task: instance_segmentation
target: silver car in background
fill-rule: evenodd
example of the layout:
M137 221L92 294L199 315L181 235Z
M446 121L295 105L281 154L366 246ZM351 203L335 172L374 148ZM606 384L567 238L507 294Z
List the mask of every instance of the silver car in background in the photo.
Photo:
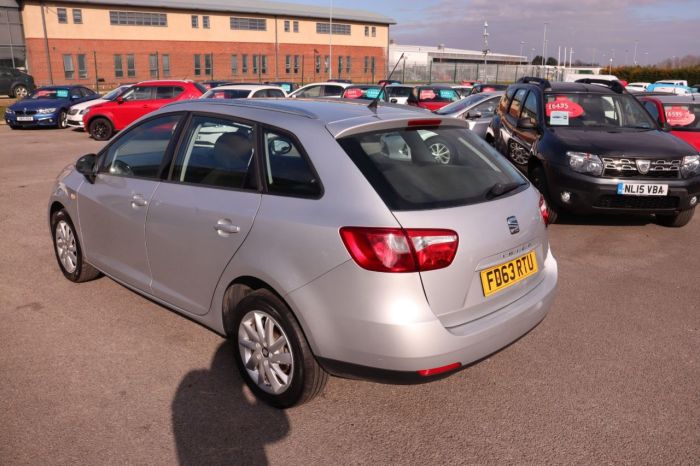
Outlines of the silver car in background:
M466 122L397 106L347 102L240 99L236 101L183 101L166 106L131 124L97 154L87 154L61 172L50 196L48 214L57 261L66 279L81 283L103 274L233 340L239 372L256 396L283 409L309 400L321 391L329 374L401 383L425 381L445 376L508 345L537 325L548 312L557 285L557 265L548 245L544 199L517 170L468 129ZM449 164L436 160L421 132L435 133L455 149Z
M464 119L466 120L471 130L483 139L485 139L487 129L494 115L499 102L505 91L495 91L491 92L486 92L470 95L461 100L452 103L433 112L438 115Z

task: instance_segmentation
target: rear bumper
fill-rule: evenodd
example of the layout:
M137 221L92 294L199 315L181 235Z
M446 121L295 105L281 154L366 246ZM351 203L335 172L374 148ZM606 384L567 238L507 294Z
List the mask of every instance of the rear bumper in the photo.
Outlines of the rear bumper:
M416 371L441 367L456 363L465 366L498 351L521 337L537 325L547 314L555 295L558 274L556 261L550 252L545 262L543 281L529 293L499 310L473 321L451 328L444 327L430 309L418 278L412 285L409 274L354 273L352 269L360 269L352 261L348 262L308 285L288 295L287 299L299 317L314 352L324 367L332 374L387 382L408 383L427 381L422 377L416 377ZM400 289L395 285L402 279L404 288ZM370 275L364 280L361 275Z
M568 211L576 213L654 214L672 213L692 209L691 198L695 196L700 196L700 176L688 179L660 179L656 178L640 179L627 179L599 178L577 173L567 168L549 164L546 173L549 193L554 204ZM629 196L617 194L617 187L620 182L667 184L669 188L668 196ZM561 194L565 191L571 194L569 203L562 201Z

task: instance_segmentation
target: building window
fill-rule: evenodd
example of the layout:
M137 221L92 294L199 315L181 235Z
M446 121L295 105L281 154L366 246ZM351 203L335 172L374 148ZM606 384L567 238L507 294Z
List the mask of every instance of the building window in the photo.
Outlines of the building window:
M132 12L134 11L115 11L113 10L109 12L111 25L125 25L148 26L164 27L167 26L167 15L162 13Z
M73 79L74 77L74 69L72 57L70 54L64 54L63 57L64 75L65 79Z
M293 21L293 31L294 33L298 33L299 31L299 21Z
M166 77L170 77L171 72L170 69L170 58L168 54L164 54L163 56L162 54L162 64L163 76Z
M267 74L267 57L266 55L262 55L261 58L261 70L262 74Z
M58 20L59 23L65 24L68 22L67 19L67 9L65 8L57 8L57 12Z
M374 76L375 70L375 57L371 57L371 72Z
M299 69L300 55L294 55L294 73L298 75Z
M372 37L376 37L376 27L374 26L372 26L371 31L371 35Z
M135 68L135 58L134 54L127 54L127 76L130 77L135 77L136 73Z
M284 23L284 32L290 32L290 22L289 20L285 20Z
M346 72L349 76L351 72L351 56L347 56L346 59Z
M248 72L248 56L247 54L243 54L242 57L242 72L243 74L247 74Z
M153 78L157 78L158 76L158 58L157 54L149 54L149 67L150 77Z
M368 73L369 69L369 58L370 57L366 56L364 58L364 72L365 74Z
M87 68L86 55L82 54L78 54L77 57L79 76L80 79L86 79L88 76Z
M198 19L199 19L198 15L191 15L191 24L192 28L197 28L199 27L198 23Z
M80 9L72 9L73 22L76 24L82 24L82 10Z
M286 55L285 58L285 73L288 74L291 72L291 55Z
M325 56L324 64L324 68L326 73L328 73L330 68L330 59L328 55Z
M267 19L234 17L230 17L230 28L234 30L245 30L262 31L266 31L266 20Z
M201 75L201 55L199 54L195 54L194 57L194 75L198 76Z
M123 77L123 72L122 55L118 54L114 54L114 63L115 77Z
M350 24L334 23L332 25L332 34L339 35L351 35L351 28ZM319 34L329 34L331 29L330 23L326 22L320 22L316 24L316 32Z
M212 54L205 54L204 57L205 71L205 75L211 76L212 74Z
M257 55L253 55L253 74L257 75L259 71L258 61L259 57L259 55L255 54Z
M343 58L342 56L338 56L338 73L339 75L342 74L343 68Z
M365 26L364 29L364 35L367 37L369 37L370 33L370 29L369 26Z
M202 16L202 27L205 29L209 29L210 27L210 17L208 16Z
M319 55L315 55L315 73L320 73L321 71L321 56Z
M234 54L232 55L231 56L231 74L235 76L238 72L238 56Z

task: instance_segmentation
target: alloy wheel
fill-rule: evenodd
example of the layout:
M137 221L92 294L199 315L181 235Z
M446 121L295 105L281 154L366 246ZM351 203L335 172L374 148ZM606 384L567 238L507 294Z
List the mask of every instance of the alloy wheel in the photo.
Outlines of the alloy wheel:
M529 154L527 150L523 147L516 143L511 143L509 152L511 160L515 163L522 166L527 165L529 158Z
M18 86L15 90L15 97L19 99L21 99L25 98L28 94L28 90L26 87L22 86Z
M66 221L61 220L56 224L55 231L55 244L57 255L65 271L70 274L74 272L77 268L78 261L76 240L72 229Z
M433 156L439 163L444 164L449 164L451 157L451 153L449 147L445 144L441 142L435 142L431 144L430 143L429 148Z
M277 395L287 390L291 384L294 370L294 361L290 342L285 332L276 320L268 313L259 310L255 310L247 313L240 322L238 330L238 337L239 351L245 368L251 380L262 390L268 393Z

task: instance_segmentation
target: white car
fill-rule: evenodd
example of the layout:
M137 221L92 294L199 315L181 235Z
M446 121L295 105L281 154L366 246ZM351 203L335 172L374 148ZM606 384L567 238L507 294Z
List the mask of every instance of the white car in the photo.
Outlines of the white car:
M68 126L84 128L83 117L87 112L89 108L115 99L133 86L131 85L121 85L98 99L88 101L76 104L70 107L66 122Z
M288 96L291 98L315 98L319 97L332 98L341 98L344 89L352 85L351 83L333 82L321 82L317 83L312 83L302 87L293 92Z
M277 86L267 85L257 85L253 84L249 85L241 84L229 85L221 86L211 89L201 96L202 99L237 99L260 98L286 98L287 94L283 89Z
M395 84L387 85L385 89L390 102L393 103L405 105L407 104L407 100L411 92L415 86L409 85Z
M634 83L630 83L626 86L626 90L630 92L644 92L651 83L647 82L632 82Z

